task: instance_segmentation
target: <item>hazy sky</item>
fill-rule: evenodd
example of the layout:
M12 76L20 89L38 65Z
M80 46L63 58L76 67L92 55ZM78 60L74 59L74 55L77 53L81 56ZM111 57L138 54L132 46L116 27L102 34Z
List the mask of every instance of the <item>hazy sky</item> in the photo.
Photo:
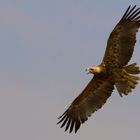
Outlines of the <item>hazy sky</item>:
M64 132L64 129L60 129L58 125L56 125L57 119L65 110L86 85L93 76L85 74L85 68L89 66L95 66L101 62L104 52L106 46L106 42L110 33L121 17L126 9L130 5L136 5L140 6L140 0L103 0L105 1L97 0L0 0L0 140L56 140L83 140L88 139L99 140L103 139L106 140L135 140L140 138L140 83L130 96L121 98L115 90L111 97L102 109L95 113L80 129L77 134L69 134ZM140 66L140 35L137 35L138 39L133 57L131 62L137 62Z

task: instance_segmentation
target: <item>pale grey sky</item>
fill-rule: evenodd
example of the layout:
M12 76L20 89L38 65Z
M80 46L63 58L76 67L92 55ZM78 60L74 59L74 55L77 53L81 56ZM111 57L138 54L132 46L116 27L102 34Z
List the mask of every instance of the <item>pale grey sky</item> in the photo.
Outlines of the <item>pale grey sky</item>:
M85 74L85 68L89 66L95 66L101 62L105 49L107 40L110 33L121 17L126 9L130 5L136 5L140 6L140 0L130 0L106 0L104 1L94 0L13 0L0 0L0 85L0 140L53 140L57 139L66 140L104 139L105 140L126 140L139 139L140 121L139 122L140 114L140 84L129 96L121 98L115 90L111 97L102 109L95 113L80 129L77 134L69 134L64 132L64 129L60 129L58 125L56 125L57 119L67 108L73 100L83 89L92 77L93 76ZM138 39L133 57L131 62L137 62L140 66L140 34L136 37Z

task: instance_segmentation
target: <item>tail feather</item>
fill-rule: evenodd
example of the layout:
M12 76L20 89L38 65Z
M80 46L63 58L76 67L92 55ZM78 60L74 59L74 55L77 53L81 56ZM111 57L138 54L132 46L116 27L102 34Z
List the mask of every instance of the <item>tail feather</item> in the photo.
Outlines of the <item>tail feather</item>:
M140 80L140 78L137 76L132 75L135 74L139 74L140 72L140 70L138 66L136 66L136 63L134 63L129 65L125 67L124 68L124 69L117 73L118 77L116 78L118 78L115 84L116 87L121 97L122 97L122 94L127 95L131 92L132 92L132 89L134 89L138 83L137 81Z
M140 72L140 70L138 66L137 65L136 67L137 63L134 63L129 65L125 67L124 66L124 70L128 72L130 74L139 74Z

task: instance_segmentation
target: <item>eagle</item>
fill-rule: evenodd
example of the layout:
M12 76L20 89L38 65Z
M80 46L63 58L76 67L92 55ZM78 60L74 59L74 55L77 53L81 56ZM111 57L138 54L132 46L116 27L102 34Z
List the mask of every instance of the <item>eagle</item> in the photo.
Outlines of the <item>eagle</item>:
M136 63L133 63L128 65L129 60L131 59L136 41L136 33L137 33L140 26L140 7L136 9L136 5L134 6L129 6L120 20L111 33L107 42L107 45L105 53L102 61L98 66L94 67L90 67L86 69L87 72L93 74L93 78L91 80L85 88L80 94L72 103L69 107L58 119L59 119L58 124L61 124L61 128L65 126L65 131L69 130L69 134L70 133L74 131L76 133L77 131L84 122L88 120L88 117L90 117L92 113L93 113L99 109L105 104L107 100L111 95L114 89L115 86L120 96L127 95L135 88L140 78L136 75L140 73L140 70Z

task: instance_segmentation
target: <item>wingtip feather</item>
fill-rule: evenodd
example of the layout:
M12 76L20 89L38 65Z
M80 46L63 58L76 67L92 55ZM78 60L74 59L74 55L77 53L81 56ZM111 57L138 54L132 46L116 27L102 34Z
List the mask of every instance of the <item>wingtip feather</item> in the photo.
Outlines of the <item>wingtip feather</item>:
M131 5L130 4L123 16L121 20L127 20L128 19L132 21L136 21L139 22L139 18L140 18L139 16L140 12L140 8L139 6L136 10L137 5L134 5L131 9Z

